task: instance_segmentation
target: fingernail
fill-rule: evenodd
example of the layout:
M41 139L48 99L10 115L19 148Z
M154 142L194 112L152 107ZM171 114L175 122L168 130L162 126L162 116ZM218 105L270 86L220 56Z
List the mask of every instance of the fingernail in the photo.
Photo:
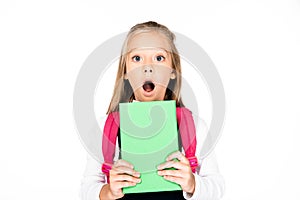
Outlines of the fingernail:
M141 181L141 179L136 179L136 183L140 183Z
M134 174L136 177L140 177L140 173L138 172L134 172Z

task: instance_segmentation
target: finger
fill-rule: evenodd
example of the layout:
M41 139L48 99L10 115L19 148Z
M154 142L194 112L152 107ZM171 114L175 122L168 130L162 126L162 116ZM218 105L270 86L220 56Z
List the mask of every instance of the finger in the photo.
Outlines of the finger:
M140 177L140 173L136 171L131 168L126 167L122 166L118 166L120 167L113 167L111 171L109 172L112 174L128 174L136 177Z
M180 170L160 170L162 171L158 171L158 175L163 176L171 176L178 177L182 178L187 177L186 173L184 173Z
M133 177L134 176L126 175L115 175L111 177L111 181L115 182L120 181L125 181L129 182L140 183L141 181L141 179Z
M187 165L185 164L175 160L170 160L172 161L168 161L162 164L161 164L158 166L157 167L158 170L161 170L173 167L177 169L184 169Z
M174 160L172 159L177 159L184 163L189 164L189 162L187 158L179 151L177 151L171 154L167 157L167 161Z
M134 167L132 164L124 160L120 159L121 160L117 160L114 165L115 166L117 167L122 166L127 167L133 169Z
M134 186L138 183L132 182L127 182L117 181L119 182L114 182L114 188L118 190L119 189L123 189L121 188L132 186Z
M164 177L163 175L163 178L169 181L177 183L177 184L182 185L184 181L184 179L180 177L177 177L165 175Z

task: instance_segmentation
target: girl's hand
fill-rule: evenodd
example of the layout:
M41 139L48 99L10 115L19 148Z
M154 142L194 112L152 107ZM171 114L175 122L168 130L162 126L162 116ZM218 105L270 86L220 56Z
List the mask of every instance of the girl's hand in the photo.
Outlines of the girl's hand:
M121 188L126 187L133 186L140 182L140 173L136 171L133 169L133 165L123 160L117 160L110 171L110 183L108 184L102 189L104 189L103 193L101 190L100 195L100 199L117 199L123 197L124 195Z
M195 179L191 169L190 164L188 160L181 152L178 151L173 153L167 157L167 162L164 163L158 166L158 175L159 175L163 176L166 180L174 182L180 185L183 191L187 192L188 193L193 194L195 189ZM177 170L173 170L171 169L169 170L165 168L170 168L172 167L176 169ZM174 159L178 159L179 161L174 160Z

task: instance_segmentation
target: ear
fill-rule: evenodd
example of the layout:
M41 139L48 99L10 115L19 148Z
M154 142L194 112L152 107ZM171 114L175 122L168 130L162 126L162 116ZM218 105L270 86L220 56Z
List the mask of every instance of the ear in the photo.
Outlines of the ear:
M175 79L176 77L176 71L174 70L172 70L171 74L170 79Z

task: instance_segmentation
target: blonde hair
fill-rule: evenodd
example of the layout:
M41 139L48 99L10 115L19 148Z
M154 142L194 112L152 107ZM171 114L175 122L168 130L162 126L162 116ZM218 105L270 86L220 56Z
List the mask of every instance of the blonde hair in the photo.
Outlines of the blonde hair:
M128 51L128 45L130 40L136 35L141 33L152 32L154 31L163 35L167 41L170 47L170 51L172 60L172 67L175 72L176 78L170 80L165 95L164 100L176 100L176 107L183 107L183 105L180 94L181 84L182 79L181 76L181 70L180 57L177 49L174 43L175 35L165 26L152 21L148 22L142 23L136 25L132 27L128 33L123 45L119 62L118 70L116 78L115 83L113 94L107 113L108 114L115 111L119 111L119 103L126 102L131 102L135 99L132 87L130 85L129 81L125 79L126 69L126 58Z

